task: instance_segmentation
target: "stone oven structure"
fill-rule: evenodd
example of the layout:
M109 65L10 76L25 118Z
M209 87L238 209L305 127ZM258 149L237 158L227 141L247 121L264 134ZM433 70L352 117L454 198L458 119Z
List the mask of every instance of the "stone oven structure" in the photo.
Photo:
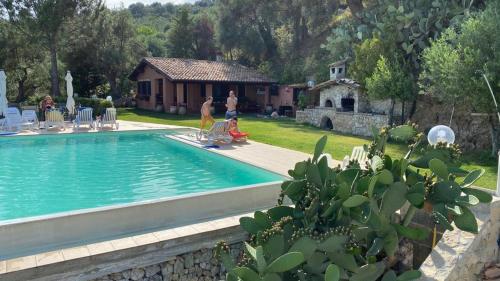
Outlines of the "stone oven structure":
M390 101L380 101L370 102L360 86L357 82L346 77L347 72L346 61L344 60L330 65L330 80L317 85L309 90L307 94L319 96L319 103L313 107L296 112L296 121L300 123L308 123L321 128L329 130L333 130L354 135L371 136L371 130L372 126L379 128L388 124L389 118L387 114L389 111Z

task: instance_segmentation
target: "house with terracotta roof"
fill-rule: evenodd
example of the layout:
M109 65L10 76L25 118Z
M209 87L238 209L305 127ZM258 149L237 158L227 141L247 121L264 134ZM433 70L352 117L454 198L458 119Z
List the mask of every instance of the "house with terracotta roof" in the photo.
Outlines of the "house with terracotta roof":
M279 87L275 86L276 81L260 73L256 70L234 62L212 61L187 59L147 57L142 59L128 78L137 83L136 94L137 106L142 109L155 110L163 110L169 113L171 106L184 106L188 112L199 112L202 104L210 95L214 98L214 105L216 112L225 112L225 104L229 91L233 89L239 100L239 110L245 112L257 112L262 111L273 102L271 95L280 95Z

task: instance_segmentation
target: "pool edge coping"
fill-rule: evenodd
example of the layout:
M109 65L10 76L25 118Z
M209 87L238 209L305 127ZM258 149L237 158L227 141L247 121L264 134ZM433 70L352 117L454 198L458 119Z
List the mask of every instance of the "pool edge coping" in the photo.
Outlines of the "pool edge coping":
M45 267L57 266L62 263L91 257L105 254L118 253L153 244L162 244L175 243L179 241L188 240L194 237L207 234L228 231L232 228L239 228L239 218L251 215L254 213L245 213L237 215L215 219L197 223L184 225L166 229L100 242L87 244L75 247L64 248L56 250L4 260L0 260L0 280L3 274L15 274L22 271L33 270ZM46 255L56 255L51 259L43 261ZM95 247L101 247L107 246L107 250L95 250ZM13 265L19 264L13 268L8 267Z

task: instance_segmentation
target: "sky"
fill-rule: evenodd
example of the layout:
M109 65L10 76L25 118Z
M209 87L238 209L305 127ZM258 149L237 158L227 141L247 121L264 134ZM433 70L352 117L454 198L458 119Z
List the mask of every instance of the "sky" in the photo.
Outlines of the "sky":
M105 0L107 8L119 8L123 3L124 7L128 7L129 5L134 3L141 2L145 4L150 4L155 2L166 3L170 2L171 3L178 4L190 2L195 2L192 0L141 0L143 1L137 0Z

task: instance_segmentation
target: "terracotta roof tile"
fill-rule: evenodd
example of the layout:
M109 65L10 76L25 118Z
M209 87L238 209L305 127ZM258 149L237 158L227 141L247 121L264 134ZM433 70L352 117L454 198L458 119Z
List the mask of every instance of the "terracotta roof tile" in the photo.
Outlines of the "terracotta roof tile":
M222 62L190 59L168 58L149 57L143 59L131 75L130 78L134 80L135 76L140 69L146 64L150 65L158 71L165 75L172 81L202 81L225 82L267 83L275 83L276 81L260 73L254 69L232 62Z

